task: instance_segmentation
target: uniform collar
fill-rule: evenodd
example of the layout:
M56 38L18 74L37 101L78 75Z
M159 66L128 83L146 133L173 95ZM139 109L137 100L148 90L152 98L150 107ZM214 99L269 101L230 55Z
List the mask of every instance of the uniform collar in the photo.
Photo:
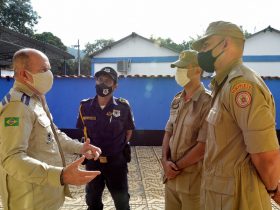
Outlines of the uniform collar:
M231 63L218 74L216 75L215 76L211 81L211 86L214 87L219 86L224 80L231 72L234 67L242 63L242 60L240 59L236 60L235 60Z
M201 94L205 88L202 82L200 85L194 93L190 99L193 101L198 101L199 98ZM179 96L179 98L184 100L184 99L186 95L186 93L184 89Z
M106 106L107 107L109 107L111 104L118 105L117 100L117 98L113 96L112 98L111 96L111 98ZM93 100L92 102L95 103L95 106L99 106L98 101L98 96L96 95Z
M203 84L201 83L200 87L196 90L192 97L193 102L194 101L198 101L199 98L205 88Z
M29 87L24 84L19 82L15 80L13 87L14 89L18 91L23 92L29 96L31 97L32 96L35 94Z

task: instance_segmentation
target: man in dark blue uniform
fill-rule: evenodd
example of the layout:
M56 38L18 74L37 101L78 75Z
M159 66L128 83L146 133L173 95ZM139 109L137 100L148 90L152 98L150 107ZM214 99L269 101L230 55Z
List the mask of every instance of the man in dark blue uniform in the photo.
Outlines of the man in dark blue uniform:
M88 206L88 210L99 210L103 209L102 194L106 185L112 196L117 210L130 210L129 203L128 182L127 175L128 171L127 164L129 158L127 153L128 149L128 142L132 136L132 131L135 127L131 110L127 100L113 97L113 91L117 88L118 80L117 72L112 67L104 67L95 74L96 86L96 91L97 95L93 98L88 99L81 101L80 105L79 116L77 122L77 128L83 129L85 137L90 139L93 144L101 148L102 154L98 161L89 160L86 164L86 169L92 171L97 170L101 170L101 175L96 178L86 186L86 202Z

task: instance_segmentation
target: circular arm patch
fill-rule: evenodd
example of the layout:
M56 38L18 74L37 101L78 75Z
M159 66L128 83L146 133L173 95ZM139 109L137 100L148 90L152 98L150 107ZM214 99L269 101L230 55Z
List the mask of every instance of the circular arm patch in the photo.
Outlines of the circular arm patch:
M236 103L239 107L244 108L251 104L251 100L252 98L250 93L246 91L242 91L238 93L237 92L235 99Z

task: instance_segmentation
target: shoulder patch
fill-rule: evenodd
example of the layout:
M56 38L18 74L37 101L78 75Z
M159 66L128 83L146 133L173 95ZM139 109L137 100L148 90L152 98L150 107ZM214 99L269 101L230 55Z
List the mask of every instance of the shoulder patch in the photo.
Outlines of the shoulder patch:
M81 100L80 104L81 103L85 103L90 101L91 99L92 101L92 98L89 98Z
M181 97L181 94L184 92L182 91L178 92L174 97L173 100Z
M183 92L184 91L181 91L175 95L172 101L171 105L172 109L178 109L179 108L179 104L181 96Z
M240 91L240 92L236 94L235 99L235 101L237 105L238 106L242 108L244 108L251 104L252 98L251 93L250 93L247 91Z
M118 98L118 101L124 104L130 105L129 104L129 103L126 99L122 98Z
M251 91L252 87L253 86L249 83L244 82L236 84L232 87L231 92L233 94L234 94L240 91L240 90Z

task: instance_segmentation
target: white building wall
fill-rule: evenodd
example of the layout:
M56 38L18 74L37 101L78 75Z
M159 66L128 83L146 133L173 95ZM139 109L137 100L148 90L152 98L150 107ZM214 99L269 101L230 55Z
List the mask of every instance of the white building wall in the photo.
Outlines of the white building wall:
M95 56L94 58L125 58L132 57L136 58L151 57L149 58L158 57L179 56L179 53L177 53L164 47L159 46L139 37L133 37L135 38L130 38L124 41L117 44L111 48ZM121 75L148 75L146 76L155 75L174 75L174 69L171 68L170 65L171 62L150 62L142 63L132 62L130 67L130 71L127 73L117 72ZM105 66L109 66L117 70L117 63L94 63L94 71L95 73Z
M169 75L173 76L176 70L170 67L170 63L132 63L131 66L131 71L127 74L119 72L117 73L120 75L145 75L149 76L154 75ZM105 63L99 64L95 64L95 72L99 71L100 69L104 67L109 66L117 70L117 64L111 63Z
M244 55L280 55L280 33L278 33L274 31L270 32L268 31L264 33L262 32L246 40L244 50Z
M244 64L255 71L261 76L280 76L280 62L244 62Z
M96 58L107 57L143 57L164 56L175 56L179 55L175 52L166 48L153 44L150 42L141 38L137 37L136 37L132 39L128 39L121 43L112 47L111 49L107 49L107 50L95 56Z
M261 32L253 36L246 40L244 48L244 56L280 56L280 33L275 31L268 31L268 30L265 32ZM245 62L243 63L257 72L262 76L280 76L280 61L274 62L268 61L270 62Z

